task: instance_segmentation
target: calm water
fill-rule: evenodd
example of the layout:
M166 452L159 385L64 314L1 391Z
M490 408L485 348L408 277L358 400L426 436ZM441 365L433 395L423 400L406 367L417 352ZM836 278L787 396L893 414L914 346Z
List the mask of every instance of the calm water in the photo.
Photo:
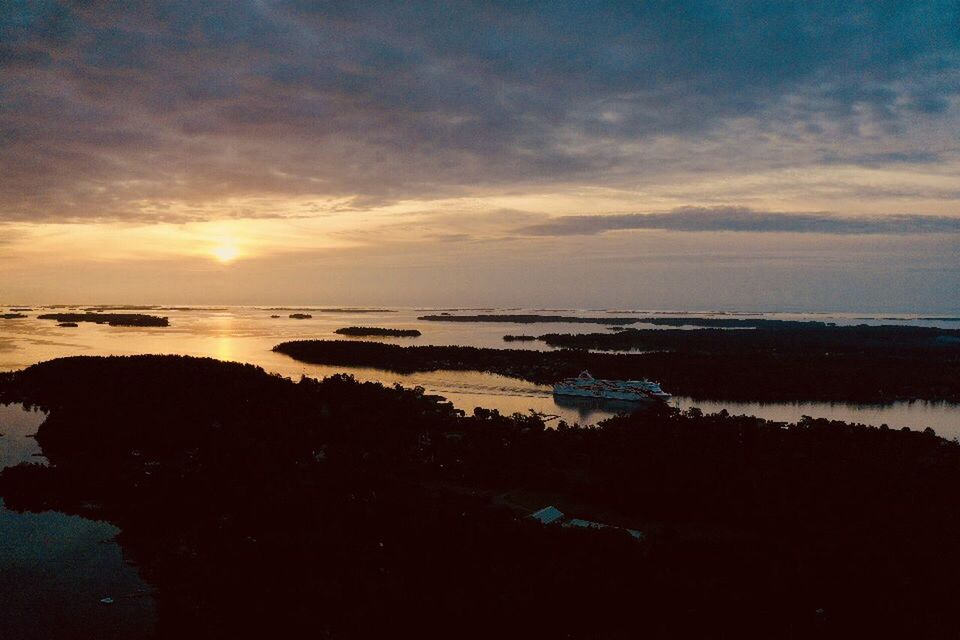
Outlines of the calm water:
M148 586L141 581L135 568L126 563L121 549L114 539L120 530L110 524L52 511L37 513L16 513L5 508L0 499L0 639L55 638L135 639L149 637L155 626L154 603ZM38 412L24 410L21 405L0 405L0 468L26 461L45 462L34 439L26 436L35 433L44 416ZM105 597L114 598L114 604L106 605L99 601Z
M219 310L169 310L148 312L170 317L171 326L164 328L111 327L85 323L76 328L60 328L54 322L36 319L37 309L22 320L0 320L0 370L12 370L60 356L155 353L193 355L253 363L286 376L323 376L341 372L351 373L361 379L423 387L430 393L442 395L467 412L479 405L507 412L534 410L573 422L591 423L631 408L627 405L555 400L549 388L491 374L445 371L404 375L369 369L307 365L270 351L275 344L286 340L343 338L333 333L337 328L355 325L419 329L424 335L418 338L376 339L403 345L452 345L543 350L549 348L538 342L503 343L504 334L580 333L609 331L605 324L544 324L427 322L415 319L428 311L412 309L369 313L308 311L314 318L299 321L286 317L294 311L246 307L233 307ZM945 437L960 437L960 404L913 402L879 406L836 403L742 403L701 401L681 397L674 401L682 408L698 406L707 411L726 410L791 422L805 415L895 427L923 428L929 426ZM789 320L818 320L840 324L896 324L960 329L960 321L921 319L910 315L820 314L782 313L778 314L736 314L737 318L761 317ZM555 313L584 316L625 316L651 312L513 309L463 312ZM697 313L698 316L726 317L730 314Z

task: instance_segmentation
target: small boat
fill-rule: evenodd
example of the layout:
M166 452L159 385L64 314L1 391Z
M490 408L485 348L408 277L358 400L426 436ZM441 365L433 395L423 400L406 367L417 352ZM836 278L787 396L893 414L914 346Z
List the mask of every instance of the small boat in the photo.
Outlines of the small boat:
M648 380L610 380L596 379L587 371L583 371L578 377L565 379L554 385L553 391L555 395L561 395L633 401L665 401L670 399L672 395L662 390L658 383Z

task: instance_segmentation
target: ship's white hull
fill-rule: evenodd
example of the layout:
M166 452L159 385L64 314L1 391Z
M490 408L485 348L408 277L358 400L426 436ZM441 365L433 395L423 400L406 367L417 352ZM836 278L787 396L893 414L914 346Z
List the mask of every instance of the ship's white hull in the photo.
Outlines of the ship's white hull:
M652 396L639 391L614 389L596 389L576 387L564 385L556 385L554 388L554 395L560 395L581 397L643 402L651 402L659 400L665 400L671 396L668 395L658 397Z

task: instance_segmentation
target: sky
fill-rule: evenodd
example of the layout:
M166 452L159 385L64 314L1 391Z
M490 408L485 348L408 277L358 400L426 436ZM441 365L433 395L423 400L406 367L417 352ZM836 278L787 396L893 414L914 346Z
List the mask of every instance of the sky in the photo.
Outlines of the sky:
M781 2L336 2L278 1L65 2L4 0L0 2L0 303L368 304L372 305L930 312L960 311L960 4L955 1Z

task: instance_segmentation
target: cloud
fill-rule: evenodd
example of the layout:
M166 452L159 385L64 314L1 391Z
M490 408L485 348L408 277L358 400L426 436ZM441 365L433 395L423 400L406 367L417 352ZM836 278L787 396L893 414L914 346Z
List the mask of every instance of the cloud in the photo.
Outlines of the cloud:
M0 262L13 261L17 259L16 247L25 241L26 235L22 229L14 228L7 224L0 222Z
M822 161L826 164L853 164L868 167L881 167L889 165L919 165L943 163L944 159L942 155L925 151L912 151L908 152L886 152L844 156L832 152L824 154Z
M742 174L777 167L805 168L841 164L938 169L955 159L960 89L960 45L955 37L960 9L954 2L929 0L906 3L892 11L882 3L673 2L669 3L467 2L458 4L370 2L347 8L333 3L238 1L228 5L181 0L76 3L41 0L29 3L4 3L0 9L0 219L46 222L88 220L158 221L228 218L239 209L217 206L224 201L251 198L356 198L358 203L455 197L484 190L543 191L565 184L628 186L678 181L676 174L708 170Z
M741 207L686 207L659 213L641 213L610 215L581 215L558 217L546 222L521 228L519 232L527 235L544 236L593 235L618 230L661 230L687 232L767 232L847 235L880 234L929 234L960 233L960 217L912 215L842 216L826 213L797 213L758 211Z

